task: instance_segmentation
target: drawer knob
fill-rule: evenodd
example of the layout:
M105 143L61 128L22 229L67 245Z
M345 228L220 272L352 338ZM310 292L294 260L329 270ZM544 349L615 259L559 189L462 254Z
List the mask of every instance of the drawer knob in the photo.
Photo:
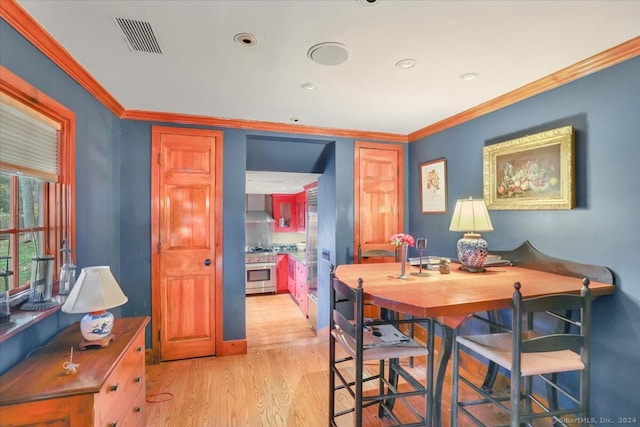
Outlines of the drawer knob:
M109 426L112 427L116 427L118 426L118 422L116 421L117 422L110 423Z
M135 376L134 382L136 383L140 383L141 381L141 376L137 376L136 378Z
M139 345L136 349L137 352L141 352L142 351L142 347L140 346Z
M142 409L140 406L138 406L134 408L134 412L136 413L140 413Z
M119 384L114 384L116 385L112 385L110 389L113 392L117 392L119 388Z

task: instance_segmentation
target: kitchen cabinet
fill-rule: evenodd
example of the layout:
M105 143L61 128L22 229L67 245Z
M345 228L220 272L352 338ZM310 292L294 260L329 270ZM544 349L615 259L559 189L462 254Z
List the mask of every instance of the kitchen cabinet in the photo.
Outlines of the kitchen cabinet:
M292 298L298 305L303 314L308 317L309 304L308 301L308 289L306 265L296 259L292 256L289 256L288 265L288 289Z
M300 309L305 316L308 317L308 291L306 266L301 263L296 261L296 299L298 303Z
M296 260L288 256L288 280L287 282L288 290L292 298L297 302L296 276Z
M277 293L286 293L290 290L288 288L289 268L289 259L288 255L284 254L277 254Z
M297 215L296 226L297 231L305 231L305 227L307 206L307 202L306 191L303 191L295 195L296 205L296 211Z
M272 207L273 215L275 220L274 229L275 232L288 232L297 230L297 215L296 194L274 194L272 197Z

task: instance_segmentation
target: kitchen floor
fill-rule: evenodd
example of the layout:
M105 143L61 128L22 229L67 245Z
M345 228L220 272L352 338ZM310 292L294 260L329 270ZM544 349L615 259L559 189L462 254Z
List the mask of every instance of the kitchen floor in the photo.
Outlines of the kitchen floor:
M246 297L246 333L248 349L267 348L289 343L300 344L309 341L317 340L316 334L311 328L309 321L302 313L289 294L264 295L252 295Z

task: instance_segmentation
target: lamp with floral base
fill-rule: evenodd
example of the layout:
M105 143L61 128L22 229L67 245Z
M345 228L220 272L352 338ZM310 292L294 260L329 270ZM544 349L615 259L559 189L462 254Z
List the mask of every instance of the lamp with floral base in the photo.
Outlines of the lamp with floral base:
M486 205L483 199L470 199L461 199L457 200L449 229L450 231L465 232L464 236L457 241L457 255L458 259L461 264L460 270L471 272L481 272L485 271L483 266L488 254L488 248L487 243L478 232L484 232L493 231L493 229Z
M83 339L80 345L80 349L85 349L92 346L105 347L114 339L112 332L114 317L107 309L125 304L129 300L122 291L108 266L95 266L83 268L76 282L61 309L64 313L88 313L80 320L80 328Z

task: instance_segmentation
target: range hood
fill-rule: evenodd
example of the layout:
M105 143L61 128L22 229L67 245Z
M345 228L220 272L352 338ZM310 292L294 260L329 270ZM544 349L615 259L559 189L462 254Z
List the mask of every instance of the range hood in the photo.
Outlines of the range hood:
M245 212L245 219L246 223L273 223L276 221L265 211L261 211L251 210Z
M245 246L250 247L270 248L272 245L272 239L274 219L264 210L249 210L245 212Z

